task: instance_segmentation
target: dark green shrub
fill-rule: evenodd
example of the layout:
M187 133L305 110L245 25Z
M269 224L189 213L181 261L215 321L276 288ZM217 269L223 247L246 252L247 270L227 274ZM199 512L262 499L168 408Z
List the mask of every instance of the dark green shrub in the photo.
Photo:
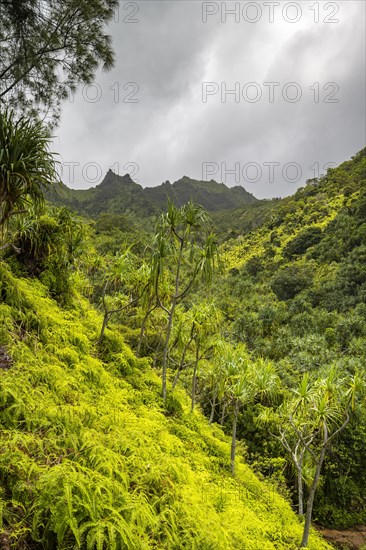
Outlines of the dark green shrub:
M283 301L291 299L304 290L312 285L312 277L308 268L300 266L293 265L282 268L271 280L271 287L278 299Z
M284 257L291 258L298 255L304 254L308 248L317 244L321 241L323 234L321 228L315 226L311 226L306 228L298 233L296 237L287 243L283 251Z

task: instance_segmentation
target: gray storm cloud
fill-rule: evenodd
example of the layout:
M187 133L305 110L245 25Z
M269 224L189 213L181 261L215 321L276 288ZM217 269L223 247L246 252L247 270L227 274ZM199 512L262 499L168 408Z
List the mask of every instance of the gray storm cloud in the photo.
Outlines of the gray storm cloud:
M153 1L121 2L118 15L107 31L112 35L117 64L110 73L98 73L94 85L81 90L65 104L54 147L61 153L64 183L76 188L86 188L98 184L109 167L122 174L129 171L142 186L155 186L168 179L174 181L185 175L198 179L215 179L231 186L239 183L258 197L283 196L292 192L312 176L323 172L329 162L338 163L355 154L365 143L365 3L356 1L318 2L244 2Z

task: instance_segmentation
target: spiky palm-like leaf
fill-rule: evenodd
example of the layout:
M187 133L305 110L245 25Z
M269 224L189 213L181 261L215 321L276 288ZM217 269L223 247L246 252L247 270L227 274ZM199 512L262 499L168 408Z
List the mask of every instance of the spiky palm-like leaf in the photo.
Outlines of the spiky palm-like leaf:
M0 111L0 229L4 229L10 217L29 208L30 204L39 205L43 203L43 196L42 189L57 181L55 166L54 154L49 150L50 136L48 131L40 121L30 121L23 117L17 119L13 111Z

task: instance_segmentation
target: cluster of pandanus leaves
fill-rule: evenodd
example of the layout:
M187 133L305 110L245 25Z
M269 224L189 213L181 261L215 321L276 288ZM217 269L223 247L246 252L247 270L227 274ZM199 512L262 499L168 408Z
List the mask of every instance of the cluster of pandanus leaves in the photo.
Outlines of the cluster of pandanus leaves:
M115 258L105 279L102 294L102 301L104 313L104 320L98 342L103 340L105 330L112 315L139 303L142 308L141 332L137 352L139 353L149 317L155 312L161 312L165 319L165 325L162 329L161 357L162 371L162 394L165 401L167 394L167 375L173 347L171 344L174 333L178 307L188 297L190 292L201 282L209 284L212 279L213 272L219 263L218 251L215 237L211 230L210 221L203 208L191 201L179 208L169 201L167 212L159 217L156 227L156 233L146 253L147 260L143 261L135 256L130 248ZM191 329L194 334L194 340L198 342L200 332L195 329L201 324L195 321Z
M268 426L273 437L278 439L291 459L297 478L299 516L305 515L304 531L300 547L306 547L308 543L315 494L319 484L321 471L327 451L334 440L347 426L357 403L365 396L365 380L363 375L357 371L352 375L347 374L335 365L323 369L312 377L307 371L302 377L297 388L287 390L281 403L275 408L263 408L257 419L258 423ZM306 481L308 496L305 508L304 504L304 480Z
M1 248L3 248L8 244L5 233L10 220L13 216L27 212L30 208L43 204L43 189L50 186L57 181L54 154L49 150L50 134L41 121L32 121L26 118L16 116L14 112L7 110L0 110L0 229L2 236Z

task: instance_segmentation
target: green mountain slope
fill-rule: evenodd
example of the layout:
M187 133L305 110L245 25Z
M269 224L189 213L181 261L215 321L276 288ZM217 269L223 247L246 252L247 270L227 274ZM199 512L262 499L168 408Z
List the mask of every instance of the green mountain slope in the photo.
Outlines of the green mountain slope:
M323 369L333 366L346 375L358 372L365 378L366 334L366 148L352 159L329 171L326 176L310 182L293 196L282 200L272 206L265 215L260 226L225 242L222 249L227 272L216 289L215 296L226 320L226 329L232 341L244 344L253 356L274 361L285 383L291 388L306 371L313 377ZM366 523L366 478L363 457L366 451L365 397L363 398L349 428L340 436L326 459L322 473L322 481L315 502L315 516L318 522L328 526L344 527ZM238 436L246 441L249 448L249 460L265 473L269 462L287 454L266 430L254 429L256 413L254 407L242 415ZM294 485L293 472L287 472L288 486Z
M301 525L287 503L269 485L259 481L244 462L238 465L238 474L235 480L229 474L229 441L219 428L211 427L200 413L189 414L187 396L180 390L175 392L164 407L160 397L160 380L147 359L137 359L116 331L108 330L102 349L94 345L102 319L84 298L77 296L73 306L63 311L49 296L40 281L16 278L3 261L0 265L0 407L1 437L0 476L1 548L34 549L164 549L282 549L295 550L301 537ZM309 548L315 550L331 548L314 533Z
M172 184L168 181L159 186L150 188L143 188L134 182L128 174L120 176L109 170L100 185L87 190L73 190L64 185L47 192L47 197L49 201L55 204L68 206L82 213L94 216L107 212L122 214L132 212L140 216L149 216L166 207L168 199L174 201L176 205L180 206L192 199L203 206L207 210L211 212L226 209L231 209L248 204L256 203L257 199L240 186L230 188L213 180L209 181L200 181L191 179L186 176Z

